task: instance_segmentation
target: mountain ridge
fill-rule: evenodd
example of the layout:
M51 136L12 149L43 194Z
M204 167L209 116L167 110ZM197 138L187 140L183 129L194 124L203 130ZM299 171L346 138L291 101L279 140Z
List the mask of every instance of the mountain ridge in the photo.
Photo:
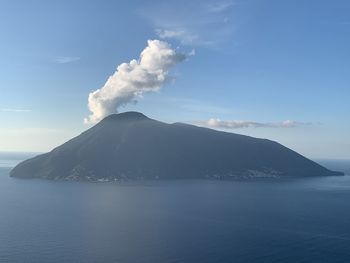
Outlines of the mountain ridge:
M278 143L267 139L261 139L243 135L219 131L187 124L178 123L168 124L149 118L140 112L126 112L107 116L93 127L49 152L27 160L17 165L10 173L11 177L28 178L41 178L71 180L106 181L126 179L183 178L216 178L297 177L339 175L343 173L331 171Z

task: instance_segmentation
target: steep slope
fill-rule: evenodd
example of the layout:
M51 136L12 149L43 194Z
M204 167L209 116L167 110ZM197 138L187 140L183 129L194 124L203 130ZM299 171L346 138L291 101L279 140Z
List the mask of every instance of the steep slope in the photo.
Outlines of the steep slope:
M113 180L125 178L167 178L244 177L293 177L338 175L342 173L331 171L287 148L273 141L218 131L180 123L168 124L150 119L140 113L134 112L128 112L109 116L87 131L49 152L25 161L17 165L11 172L12 177L82 180Z

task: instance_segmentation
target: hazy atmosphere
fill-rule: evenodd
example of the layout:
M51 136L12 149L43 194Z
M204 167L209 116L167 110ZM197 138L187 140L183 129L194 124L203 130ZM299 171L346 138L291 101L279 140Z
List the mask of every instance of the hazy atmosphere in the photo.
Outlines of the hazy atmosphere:
M350 257L350 88L350 0L163 0L48 0L0 0L0 263L181 263L350 263Z
M350 43L350 3L346 1L304 1L251 0L215 1L11 1L3 0L0 4L1 59L0 98L0 151L19 151L40 152L47 151L87 129L95 122L112 112L139 111L150 117L167 122L184 122L257 137L273 139L311 158L350 158L349 87L350 54L348 50ZM156 59L146 57L153 52L159 55Z

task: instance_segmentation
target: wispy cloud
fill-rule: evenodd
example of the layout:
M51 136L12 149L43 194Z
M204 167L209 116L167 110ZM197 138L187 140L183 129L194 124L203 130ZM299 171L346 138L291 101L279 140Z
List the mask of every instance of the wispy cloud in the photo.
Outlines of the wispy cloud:
M210 3L206 5L205 6L208 12L219 13L217 12L222 12L230 8L234 5L234 2L232 1L226 1L220 2L221 1L214 3Z
M195 124L211 128L224 129L228 129L251 128L262 128L266 127L273 128L293 128L301 126L311 125L313 123L309 122L303 122L291 120L287 120L279 122L258 122L252 121L230 120L223 120L212 118L206 121L198 121L192 122Z
M187 31L184 29L174 29L170 30L166 29L156 29L156 34L162 39L175 39L181 42L181 44L188 44L195 43L198 39L199 37L196 35Z
M80 57L74 56L58 56L56 57L55 57L53 61L56 63L63 64L75 62L81 59Z
M0 111L3 112L30 112L33 110L28 109L12 108L1 108Z
M156 34L163 39L174 39L185 45L214 47L223 42L229 39L236 30L237 26L234 22L233 16L234 2L232 1L218 1L214 3L209 1L189 1L181 5L177 5L173 2L168 2L156 5L149 5L138 12L149 21L154 28Z

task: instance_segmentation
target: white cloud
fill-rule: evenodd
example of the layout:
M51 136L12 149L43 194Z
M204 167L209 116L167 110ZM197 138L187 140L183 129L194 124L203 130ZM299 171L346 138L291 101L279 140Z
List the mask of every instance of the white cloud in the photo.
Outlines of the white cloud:
M141 52L139 60L132 59L129 63L123 63L118 66L116 72L111 76L107 80L103 87L94 91L89 94L88 103L88 107L92 113L89 117L85 119L85 123L96 123L106 116L116 112L122 106L131 102L136 102L144 93L158 91L167 80L169 69L179 63L185 60L188 55L176 52L168 43L157 40L148 40L148 46Z
M55 57L54 60L55 63L64 64L68 63L75 62L81 59L80 57L68 56L57 56L59 57Z
M5 112L30 112L33 110L28 109L12 108L1 108L0 111Z
M279 122L265 122L267 123L251 121L231 120L226 120L228 121L212 118L206 121L199 121L193 122L198 125L212 128L225 129L251 128L269 127L272 128L292 128L300 126L309 125L312 123L308 122L302 122L290 120L287 120Z

